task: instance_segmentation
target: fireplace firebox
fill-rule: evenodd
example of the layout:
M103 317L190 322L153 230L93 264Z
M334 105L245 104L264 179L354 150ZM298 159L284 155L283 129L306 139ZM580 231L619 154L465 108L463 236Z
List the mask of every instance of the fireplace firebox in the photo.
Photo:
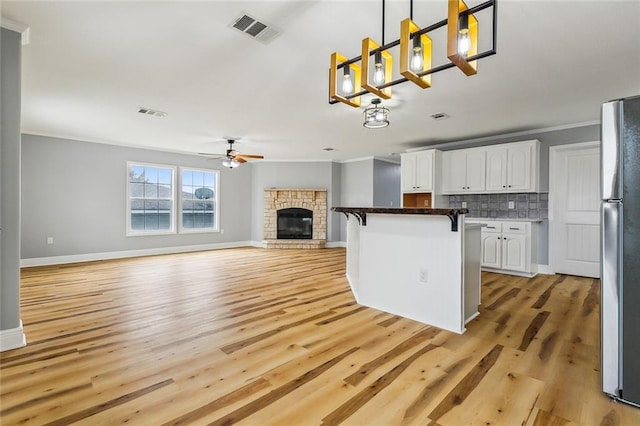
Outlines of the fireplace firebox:
M312 239L313 235L313 211L311 210L300 208L285 208L277 211L277 239Z

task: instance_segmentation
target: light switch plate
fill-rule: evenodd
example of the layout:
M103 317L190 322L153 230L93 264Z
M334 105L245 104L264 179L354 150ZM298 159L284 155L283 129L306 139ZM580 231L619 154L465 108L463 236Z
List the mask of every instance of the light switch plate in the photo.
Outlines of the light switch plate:
M463 201L461 205L463 209L464 208L467 208L467 202Z
M508 204L508 208L510 209L514 209L515 207L515 202L513 201L509 201Z

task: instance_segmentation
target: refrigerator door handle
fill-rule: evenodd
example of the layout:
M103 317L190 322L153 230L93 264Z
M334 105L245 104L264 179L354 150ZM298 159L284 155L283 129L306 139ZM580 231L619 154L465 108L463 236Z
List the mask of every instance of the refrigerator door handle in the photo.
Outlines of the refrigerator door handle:
M621 115L622 101L613 101L603 104L602 111L601 142L602 146L601 159L602 181L601 183L602 199L606 200L622 198L621 183L621 150L620 143Z
M620 283L622 278L621 257L622 237L620 233L620 225L622 221L622 202L603 202L601 211L602 217L601 237L602 251L601 274L601 324L602 330L601 337L602 359L601 357L602 385L605 393L618 397L621 386L620 345L620 326L619 319L620 299Z

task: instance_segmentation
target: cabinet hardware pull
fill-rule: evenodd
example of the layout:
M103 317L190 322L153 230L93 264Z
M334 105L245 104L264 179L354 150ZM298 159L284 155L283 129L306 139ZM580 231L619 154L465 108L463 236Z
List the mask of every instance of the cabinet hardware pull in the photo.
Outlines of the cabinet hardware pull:
M503 188L506 188L506 185L503 185Z
M493 226L487 226L488 229L494 229L497 227Z
M513 227L508 228L511 230L519 230L522 228Z

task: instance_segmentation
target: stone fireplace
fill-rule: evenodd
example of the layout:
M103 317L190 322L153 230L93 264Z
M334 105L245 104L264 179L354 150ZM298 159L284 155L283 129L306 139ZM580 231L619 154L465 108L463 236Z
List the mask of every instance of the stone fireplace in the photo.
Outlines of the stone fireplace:
M327 224L327 189L320 189L269 188L264 190L264 244L266 248L324 248L326 242Z

